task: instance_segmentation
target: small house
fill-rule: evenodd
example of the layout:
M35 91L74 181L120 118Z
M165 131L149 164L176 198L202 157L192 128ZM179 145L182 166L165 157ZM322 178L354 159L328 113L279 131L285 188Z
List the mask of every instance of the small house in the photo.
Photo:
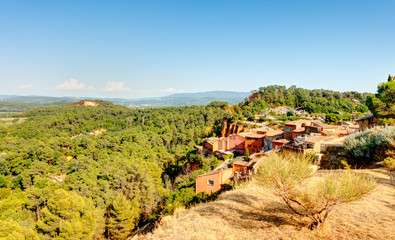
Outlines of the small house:
M276 139L278 140L274 140L273 139L272 144L273 149L279 149L284 146L290 143L290 141L286 139Z
M305 126L309 126L311 125L311 121L309 120L295 120L297 121L292 121L285 124L284 127L284 138L287 139L293 139L298 136L304 134L305 129L304 128Z
M196 179L196 194L203 192L210 194L214 193L222 189L223 185L229 182L233 174L233 172L232 168L227 168L229 169L221 169L214 171L209 172L205 174L197 176Z
M370 128L374 127L378 125L378 119L372 115L370 116L364 117L357 120L357 123L358 121L360 131L364 131Z
M280 130L271 130L273 131L269 131L265 136L264 141L264 147L269 150L273 149L273 145L272 144L274 140L281 139L284 137L284 131Z
M264 140L263 140L265 136L264 134L260 134L252 132L243 132L239 134L245 138L245 147L246 151L248 148L249 153L256 153L262 151L264 144Z

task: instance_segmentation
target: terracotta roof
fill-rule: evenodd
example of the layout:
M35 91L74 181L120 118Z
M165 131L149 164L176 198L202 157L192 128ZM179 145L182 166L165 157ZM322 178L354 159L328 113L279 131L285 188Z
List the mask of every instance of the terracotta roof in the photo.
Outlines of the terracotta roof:
M233 164L241 165L244 166L248 166L249 164L249 162L245 161L234 161Z
M305 128L303 127L301 128L297 128L292 131L293 132L304 132L305 130Z
M220 169L211 171L204 174L202 174L195 177L200 177L210 175L219 173L223 171L225 171L230 169L232 168L228 168L224 169L226 168L222 168Z
M250 132L243 132L239 133L239 135L245 137L258 138L262 138L266 135L262 134L261 134Z
M215 137L211 137L207 139L204 141L210 142L208 143L214 144L215 141L219 139L220 138Z
M318 121L314 121L314 124L318 125L320 127L332 129L338 127L333 125L328 124Z
M275 136L280 135L284 133L284 131L280 130L273 130L269 132L265 135L268 136Z
M272 130L272 129L266 126L262 126L264 127L260 127L258 128L252 130L254 131L268 131Z
M288 144L290 141L286 139L276 139L278 140L274 140L271 142L276 142L281 143Z
M285 123L285 125L296 125L304 123L311 123L311 120L296 120L294 121L290 121L292 122Z
M323 141L327 139L327 140L331 140L334 138L329 138L326 136L312 136L314 137L310 137L306 138L306 139L305 143L317 143Z

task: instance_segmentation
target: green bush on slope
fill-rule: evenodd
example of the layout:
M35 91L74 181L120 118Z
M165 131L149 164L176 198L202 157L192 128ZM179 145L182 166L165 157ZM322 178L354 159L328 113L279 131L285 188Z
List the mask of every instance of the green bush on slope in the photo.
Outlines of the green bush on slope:
M382 160L388 156L393 155L393 151L395 148L395 127L391 126L385 127L375 127L367 130L363 132L355 133L350 135L346 138L344 143L345 147L344 149L345 153L352 157L353 161L350 163L362 165L368 164L374 161L378 161Z

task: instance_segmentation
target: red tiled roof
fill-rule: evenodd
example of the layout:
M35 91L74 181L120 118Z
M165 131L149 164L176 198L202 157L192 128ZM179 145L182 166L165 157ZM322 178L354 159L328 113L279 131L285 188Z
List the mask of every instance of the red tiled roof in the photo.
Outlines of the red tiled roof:
M249 164L249 162L245 161L234 161L233 164L241 165L244 166L248 166Z
M282 143L286 144L290 142L289 140L285 139L279 139L271 141L274 143L274 142L278 143Z
M292 132L304 132L305 130L305 129L303 126L302 128L298 128L293 130Z
M287 125L296 125L304 123L308 123L309 124L313 121L309 120L294 120L296 121L292 121L284 124Z
M239 133L239 135L245 137L258 138L262 138L266 135L262 134L261 134L250 132L241 132L243 133Z
M280 135L284 133L284 131L280 130L272 130L274 131L270 131L265 135L268 136L275 136Z

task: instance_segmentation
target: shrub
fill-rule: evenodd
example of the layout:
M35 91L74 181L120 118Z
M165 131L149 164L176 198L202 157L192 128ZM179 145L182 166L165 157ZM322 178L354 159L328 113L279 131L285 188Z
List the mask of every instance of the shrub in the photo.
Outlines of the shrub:
M303 217L307 217L311 219L310 229L321 227L326 221L334 206L340 204L358 200L373 190L376 186L373 180L364 175L354 173L350 170L337 173L333 172L327 174L322 178L311 181L305 181L313 175L315 171L311 164L311 159L302 155L290 155L286 156L276 155L271 155L268 159L266 164L259 169L258 174L262 183L274 189L275 194L282 198L289 208L298 215Z
M346 138L344 143L345 147L345 153L354 158L353 163L362 165L381 160L387 157L395 147L395 127L391 126L385 127L375 127L367 130L363 132L355 133L350 135Z
M249 161L250 156L248 148L246 148L245 153L245 160L248 161Z
M253 115L251 115L247 117L247 120L250 121L254 121L255 120L255 116Z
M336 125L338 123L339 117L337 114L327 114L325 117L325 123L332 124L332 125Z
M391 183L394 183L395 175L394 177L395 169L395 159L391 157L387 157L383 162L383 166L390 172L390 177Z
M273 119L262 117L261 116L258 120L258 122L269 122L269 123L273 121Z
M391 157L387 157L385 160L384 158L383 165L387 170L391 172L395 172L395 159Z
M231 159L235 156L234 155L233 152L232 154L226 155L225 154L223 158L224 160Z
M193 200L196 195L194 189L195 188L184 188L179 191L172 194L171 195L170 197L166 199L166 203L165 212L168 213L173 213L175 209L181 207L186 206Z

